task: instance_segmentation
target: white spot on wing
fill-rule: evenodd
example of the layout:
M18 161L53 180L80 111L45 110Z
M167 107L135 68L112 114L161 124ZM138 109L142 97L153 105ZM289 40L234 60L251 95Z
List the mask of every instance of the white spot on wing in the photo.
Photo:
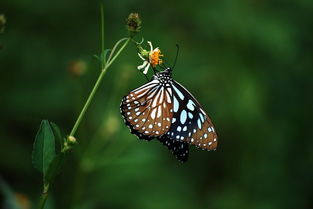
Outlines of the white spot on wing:
M184 110L183 110L180 115L180 121L183 125L186 121L187 117L187 112Z
M194 110L194 106L195 106L194 102L191 100L189 100L187 104L187 108L192 111Z
M157 118L159 118L161 116L162 110L160 105L158 108Z
M181 91L176 88L175 85L172 85L174 89L178 95L181 100L184 100L184 96L181 92Z
M199 129L203 128L202 127L202 125L200 119L198 119L197 122Z
M152 111L151 116L152 119L155 119L156 113L156 109L155 107Z
M174 112L177 112L179 108L179 104L177 99L176 98L175 96L174 98Z
M202 123L204 122L204 117L202 113L199 113L200 118Z

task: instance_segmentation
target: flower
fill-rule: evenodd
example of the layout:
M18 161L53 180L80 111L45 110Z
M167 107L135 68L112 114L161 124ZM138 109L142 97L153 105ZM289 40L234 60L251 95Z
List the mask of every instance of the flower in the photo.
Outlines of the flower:
M153 68L157 66L158 65L162 64L163 60L159 58L163 56L163 55L158 47L154 49L153 48L152 44L149 40L148 43L150 46L150 51L145 50L141 49L140 52L139 54L138 52L138 56L143 60L143 64L138 66L137 69L140 70L144 68L143 74L147 74L149 67L152 66Z

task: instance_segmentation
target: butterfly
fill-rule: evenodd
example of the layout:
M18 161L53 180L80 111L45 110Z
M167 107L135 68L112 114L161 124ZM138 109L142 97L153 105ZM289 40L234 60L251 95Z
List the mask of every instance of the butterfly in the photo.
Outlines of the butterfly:
M140 139L148 140L157 139L169 149L176 157L179 161L184 162L188 160L189 152L189 145L193 145L204 150L215 150L217 146L217 135L213 123L200 104L188 90L172 78L172 68L166 68L162 71L154 74L151 81L133 90L123 98L120 106L120 110L126 124L130 129L131 133L136 135Z

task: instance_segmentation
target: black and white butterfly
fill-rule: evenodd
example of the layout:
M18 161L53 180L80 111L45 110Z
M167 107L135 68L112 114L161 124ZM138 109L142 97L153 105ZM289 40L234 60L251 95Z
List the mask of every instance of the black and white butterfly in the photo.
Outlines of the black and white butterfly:
M215 150L217 146L217 135L214 126L209 117L204 111L200 104L191 94L188 90L172 78L172 68L166 68L165 70L155 73L151 81L132 91L126 96L122 100L120 107L121 113L124 119L125 124L130 128L131 132L141 139L150 140L155 138L168 147L179 161L183 162L187 161L189 152L189 143L205 150Z

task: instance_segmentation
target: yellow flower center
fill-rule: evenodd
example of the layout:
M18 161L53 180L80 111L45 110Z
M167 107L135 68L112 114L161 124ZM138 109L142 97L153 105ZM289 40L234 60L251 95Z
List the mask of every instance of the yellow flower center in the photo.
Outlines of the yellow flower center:
M158 48L150 52L149 57L149 61L153 68L154 67L157 65L162 64L163 60L159 58L163 56L160 50Z

